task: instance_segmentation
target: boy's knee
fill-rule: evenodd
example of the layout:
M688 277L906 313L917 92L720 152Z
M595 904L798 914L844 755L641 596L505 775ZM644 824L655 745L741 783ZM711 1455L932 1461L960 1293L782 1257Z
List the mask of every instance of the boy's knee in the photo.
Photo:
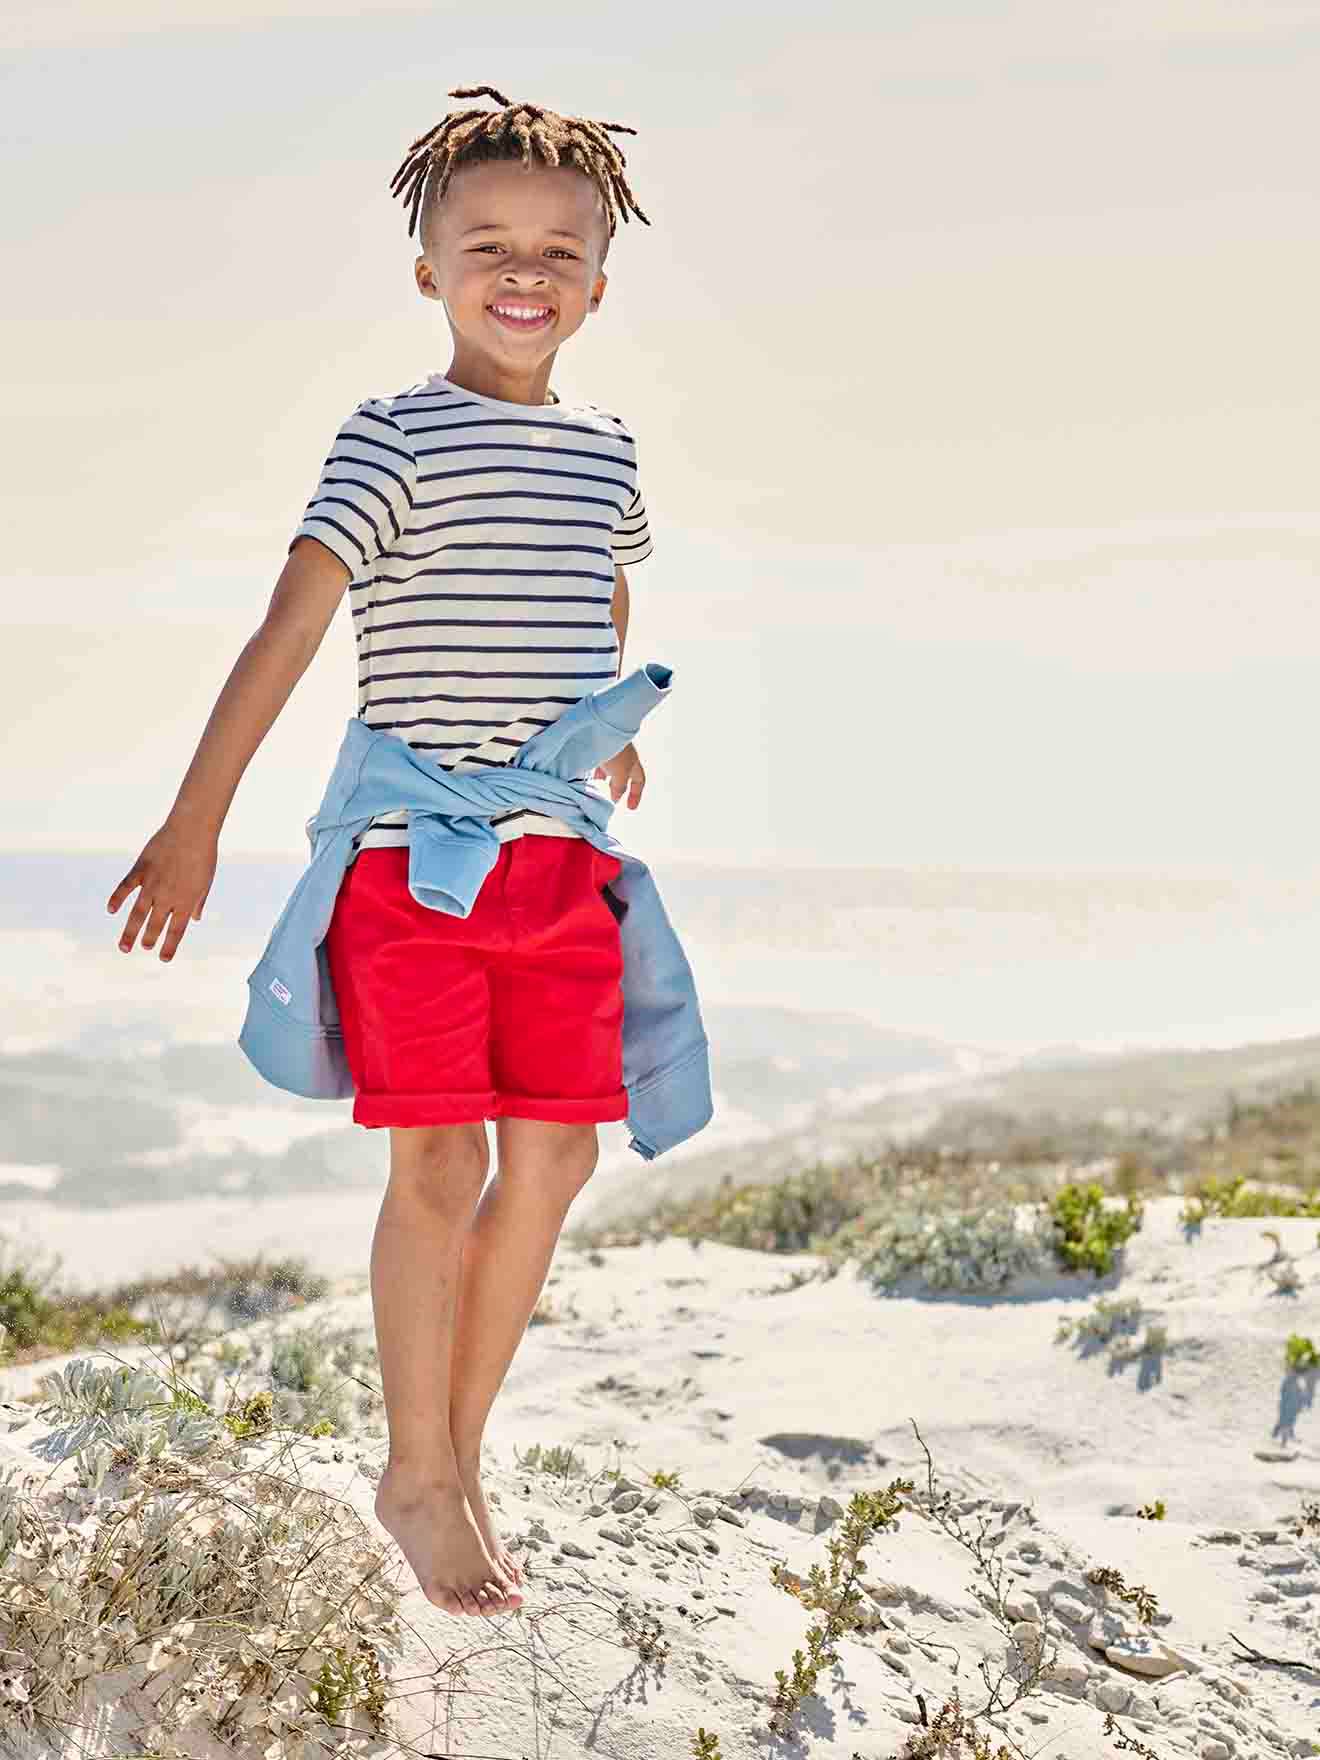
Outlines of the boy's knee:
M420 1197L442 1199L477 1198L490 1170L490 1149L485 1123L464 1123L449 1125L391 1128L390 1186Z
M557 1195L571 1197L587 1183L598 1165L600 1145L595 1124L567 1125L538 1121L511 1119L500 1124L501 1176L521 1180L547 1192L553 1190Z

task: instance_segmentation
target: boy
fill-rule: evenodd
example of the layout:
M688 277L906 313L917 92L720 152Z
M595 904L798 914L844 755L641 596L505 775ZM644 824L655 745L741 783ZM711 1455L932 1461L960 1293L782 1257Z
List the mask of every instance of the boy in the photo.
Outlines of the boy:
M628 618L626 565L651 553L632 437L618 419L590 404L564 405L548 388L558 349L602 303L616 210L642 218L610 134L635 130L515 104L484 85L449 95L493 98L500 110L458 110L416 141L392 181L423 244L413 269L420 294L443 305L454 342L450 368L393 397L365 399L341 426L266 612L222 691L169 817L108 901L112 913L141 886L119 944L175 952L189 920L199 918L215 874L220 828L244 769L312 658L347 587L359 657L359 716L457 773L504 765L531 736L620 673ZM354 1120L390 1129L390 1178L372 1245L370 1280L391 1451L375 1505L431 1600L452 1613L491 1613L521 1606L521 1573L493 1524L478 1472L484 1423L541 1291L567 1208L597 1165L597 1123L627 1116L620 1060L619 924L604 891L620 864L563 821L527 806L490 816L499 856L466 918L426 909L408 891L408 814L382 814L356 839L325 940L355 1091ZM635 810L647 776L632 742L593 772ZM482 1196L490 1161L485 1118L496 1118L499 1176Z

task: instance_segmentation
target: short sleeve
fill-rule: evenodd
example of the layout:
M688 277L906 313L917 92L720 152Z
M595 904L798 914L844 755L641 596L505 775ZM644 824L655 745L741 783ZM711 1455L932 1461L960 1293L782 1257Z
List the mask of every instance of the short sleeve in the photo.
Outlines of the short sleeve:
M341 426L323 466L319 483L290 542L290 549L300 536L315 537L345 563L354 579L364 578L377 558L399 540L413 510L417 476L416 460L406 434L379 399L362 401Z
M613 533L611 543L614 564L625 568L650 556L653 548L644 500L639 490L628 507L621 523Z

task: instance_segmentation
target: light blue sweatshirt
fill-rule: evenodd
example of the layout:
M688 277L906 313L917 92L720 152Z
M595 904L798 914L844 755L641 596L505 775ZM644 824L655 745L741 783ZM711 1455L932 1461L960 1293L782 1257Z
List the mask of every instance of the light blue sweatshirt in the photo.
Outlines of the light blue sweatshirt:
M501 848L489 817L511 807L530 806L553 813L623 865L609 892L622 907L623 1079L629 1100L630 1147L648 1161L703 1129L713 1116L708 1044L691 970L647 865L625 851L605 828L616 804L577 779L618 753L671 689L672 669L654 661L581 699L522 746L509 764L475 773L449 772L396 736L351 717L320 807L305 827L312 853L248 982L248 1008L238 1042L259 1073L274 1085L308 1098L343 1098L354 1094L324 943L354 839L376 815L408 811L409 889L419 903L465 918Z

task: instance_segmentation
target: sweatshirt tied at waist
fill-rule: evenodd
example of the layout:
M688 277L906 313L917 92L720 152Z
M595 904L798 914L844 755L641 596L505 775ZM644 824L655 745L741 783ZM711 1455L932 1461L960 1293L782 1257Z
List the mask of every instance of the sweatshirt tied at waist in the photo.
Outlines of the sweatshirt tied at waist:
M305 825L311 855L248 982L247 1011L238 1042L259 1073L274 1085L307 1098L345 1098L354 1094L324 942L355 839L379 816L407 812L408 887L419 904L466 917L499 854L500 842L490 818L512 807L549 811L622 865L609 887L619 922L623 965L623 1081L629 1097L629 1145L647 1161L699 1132L713 1118L709 1049L691 968L646 863L625 850L606 828L616 804L588 787L582 776L617 754L672 689L672 669L653 661L580 700L524 744L508 765L463 775L449 771L396 736L351 717L318 811Z

